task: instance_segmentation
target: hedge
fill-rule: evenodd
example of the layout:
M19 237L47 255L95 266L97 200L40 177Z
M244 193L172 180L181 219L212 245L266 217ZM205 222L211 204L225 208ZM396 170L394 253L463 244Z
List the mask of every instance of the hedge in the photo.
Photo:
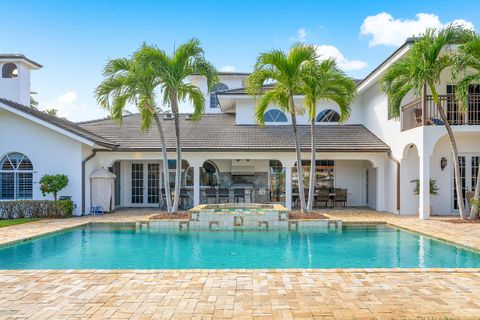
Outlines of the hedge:
M0 201L0 219L36 218L63 218L72 216L74 208L74 203L70 200L58 200L58 211L55 201L45 200L19 200L17 201Z

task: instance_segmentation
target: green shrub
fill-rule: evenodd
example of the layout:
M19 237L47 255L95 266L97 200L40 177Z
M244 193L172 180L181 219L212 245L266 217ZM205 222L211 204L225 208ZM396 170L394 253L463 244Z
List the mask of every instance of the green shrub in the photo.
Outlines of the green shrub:
M60 211L64 213L64 215L69 217L73 215L74 208L74 204L73 201L69 200L58 200L58 206Z
M16 201L0 201L0 219L38 218L63 218L72 216L74 208L74 203L70 200L60 200L56 202L49 200L20 200Z
M470 205L476 208L477 212L480 208L480 199L471 198L469 202Z

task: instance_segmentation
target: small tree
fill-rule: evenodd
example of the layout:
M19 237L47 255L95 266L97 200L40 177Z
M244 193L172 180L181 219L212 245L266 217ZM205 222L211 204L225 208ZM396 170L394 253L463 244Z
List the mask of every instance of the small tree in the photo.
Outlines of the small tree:
M55 175L43 175L40 180L40 189L44 197L48 194L53 194L55 202L57 199L58 192L65 188L68 184L69 180L67 176L62 174L57 174Z

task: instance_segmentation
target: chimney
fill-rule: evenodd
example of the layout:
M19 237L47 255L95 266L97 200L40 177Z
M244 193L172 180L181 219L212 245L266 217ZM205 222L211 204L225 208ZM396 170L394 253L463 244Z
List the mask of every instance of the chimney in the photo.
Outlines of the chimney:
M42 65L34 61L27 58L21 54L0 54L0 98L4 98L30 107L30 94L31 90L30 79L30 71L42 68Z

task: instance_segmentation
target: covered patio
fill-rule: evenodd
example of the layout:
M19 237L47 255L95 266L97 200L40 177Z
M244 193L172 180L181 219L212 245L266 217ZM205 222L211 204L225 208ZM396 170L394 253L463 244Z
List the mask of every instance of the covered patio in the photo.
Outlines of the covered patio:
M261 153L222 153L185 153L182 163L182 171L179 210L187 210L200 204L235 203L268 203L285 205L289 210L300 208L297 167L294 154L281 152ZM388 159L384 153L319 153L316 161L314 183L314 208L325 208L366 207L378 210L384 210L382 202L385 196L383 171L389 166ZM107 168L116 175L114 186L115 207L155 207L164 209L166 194L163 181L163 165L158 153L145 153L139 154L106 152L97 154L100 163L105 163ZM310 160L302 160L304 183L304 192L307 199L310 177ZM172 196L175 177L176 160L169 160L169 171ZM308 159L310 154L304 153L301 158Z

